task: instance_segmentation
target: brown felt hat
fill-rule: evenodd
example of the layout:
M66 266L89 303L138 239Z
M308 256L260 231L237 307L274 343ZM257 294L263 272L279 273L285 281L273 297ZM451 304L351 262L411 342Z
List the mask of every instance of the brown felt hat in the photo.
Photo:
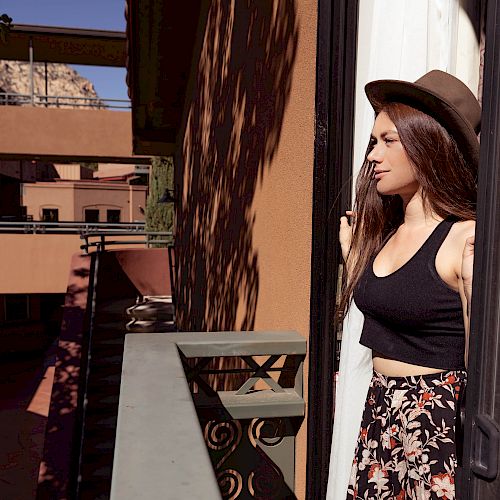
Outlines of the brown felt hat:
M377 114L386 103L395 102L406 104L431 116L443 126L455 140L466 161L471 162L477 168L479 161L479 143L477 135L480 130L481 108L476 98L467 86L457 78L445 72L438 70L432 70L413 83L399 80L379 80L368 83L365 87L365 91L370 102Z

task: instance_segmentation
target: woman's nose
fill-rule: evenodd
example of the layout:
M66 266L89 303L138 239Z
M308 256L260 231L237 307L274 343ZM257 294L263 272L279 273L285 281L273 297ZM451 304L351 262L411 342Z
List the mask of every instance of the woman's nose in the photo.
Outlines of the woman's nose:
M382 149L380 145L374 145L367 156L367 158L370 162L374 162L379 163L381 162L383 158L383 154Z

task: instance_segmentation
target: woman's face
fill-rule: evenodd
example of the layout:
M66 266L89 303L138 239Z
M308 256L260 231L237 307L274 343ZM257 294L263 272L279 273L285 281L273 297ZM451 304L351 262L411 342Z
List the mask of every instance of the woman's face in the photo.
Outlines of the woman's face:
M376 118L372 132L370 144L371 144L371 149L367 157L370 162L373 162L373 175L376 182L376 187L379 194L384 195L399 195L405 198L413 196L418 191L419 185L414 174L414 170L400 141L398 132L394 124L385 112L380 112Z

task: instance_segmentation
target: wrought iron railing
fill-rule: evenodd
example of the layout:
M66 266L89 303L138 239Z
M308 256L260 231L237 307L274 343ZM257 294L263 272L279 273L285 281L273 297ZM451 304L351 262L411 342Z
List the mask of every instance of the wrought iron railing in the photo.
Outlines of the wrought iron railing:
M125 342L111 492L111 499L128 500L138 498L232 498L241 500L251 498L294 498L295 438L305 413L302 386L303 361L306 353L306 340L294 332L218 332L214 333L153 333L127 334ZM216 390L210 382L222 375L238 378L241 384L236 391ZM237 358L237 365L221 362L221 358ZM270 374L280 372L279 378Z
M25 94L2 92L0 95L0 105L29 105L61 108L62 107L104 109L122 109L126 110L131 108L131 104L129 100L115 99L111 99L96 97L65 96L59 95Z

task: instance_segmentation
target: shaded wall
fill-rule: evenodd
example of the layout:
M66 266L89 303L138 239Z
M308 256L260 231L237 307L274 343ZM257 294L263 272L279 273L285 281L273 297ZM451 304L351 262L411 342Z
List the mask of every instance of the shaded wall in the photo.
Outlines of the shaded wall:
M1 194L0 199L0 217L19 217L21 213L20 204L20 184L18 180L11 177L0 174L0 190Z
M273 330L294 329L307 338L309 331L309 300L315 80L316 0L266 0L247 2L213 0L210 5L205 31L202 35L200 57L187 110L181 153L177 161L177 189L181 197L177 213L178 276L181 284L178 294L180 328L188 330ZM298 436L297 494L300 499L304 495L305 469L305 422Z
M9 294L0 294L0 331L3 339L0 345L0 356L15 353L33 353L40 352L47 348L59 333L61 324L61 312L65 294L30 294L25 297L27 307L25 316L12 318L12 313L16 314L20 309L15 307L14 312L8 302Z

